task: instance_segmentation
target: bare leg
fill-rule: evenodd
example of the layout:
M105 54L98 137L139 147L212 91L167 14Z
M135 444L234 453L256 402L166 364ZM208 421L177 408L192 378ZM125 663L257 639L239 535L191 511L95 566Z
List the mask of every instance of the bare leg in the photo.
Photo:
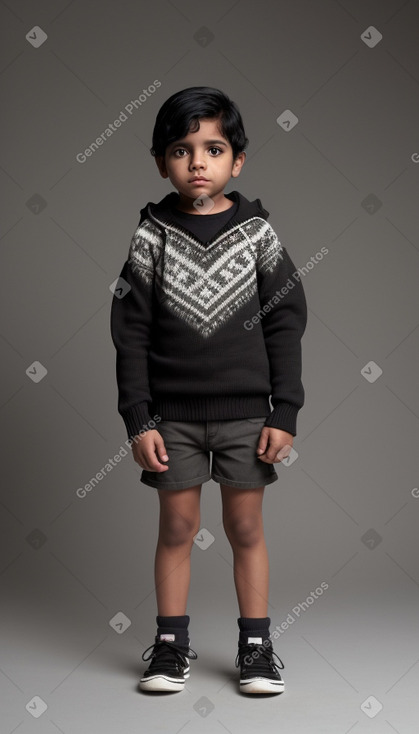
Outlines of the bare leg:
M264 487L244 490L220 484L223 506L223 522L225 531L233 551L234 573L234 579L240 613L241 617L267 617L269 586L269 560L264 536L262 506Z
M202 484L182 490L158 490L160 505L159 534L155 557L155 580L158 615L163 616L181 616L186 614L187 601L190 582L190 555L194 536L199 531L200 515L200 498Z

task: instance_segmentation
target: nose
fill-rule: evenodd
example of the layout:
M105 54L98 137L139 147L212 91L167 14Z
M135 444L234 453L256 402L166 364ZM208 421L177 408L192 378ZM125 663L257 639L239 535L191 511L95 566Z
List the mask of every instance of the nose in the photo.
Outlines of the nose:
M199 151L194 151L191 156L190 167L192 170L201 168L205 168L205 166L204 159L202 155Z

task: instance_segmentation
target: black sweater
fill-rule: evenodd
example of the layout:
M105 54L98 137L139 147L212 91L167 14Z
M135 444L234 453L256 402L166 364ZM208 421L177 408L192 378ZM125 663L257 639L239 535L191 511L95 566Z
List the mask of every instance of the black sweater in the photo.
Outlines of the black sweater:
M186 421L223 420L266 416L265 425L281 429L295 436L297 413L304 403L304 391L301 380L301 339L307 323L307 305L299 274L288 253L267 221L269 214L258 200L250 202L238 191L224 195L234 202L234 207L220 214L193 214L189 230L187 215L175 211L180 196L173 191L156 204L149 202L143 209L115 290L111 310L111 332L116 351L116 373L118 388L118 410L124 421L129 438L156 426L151 418ZM208 238L196 235L197 231L217 232ZM227 222L218 229L217 222Z

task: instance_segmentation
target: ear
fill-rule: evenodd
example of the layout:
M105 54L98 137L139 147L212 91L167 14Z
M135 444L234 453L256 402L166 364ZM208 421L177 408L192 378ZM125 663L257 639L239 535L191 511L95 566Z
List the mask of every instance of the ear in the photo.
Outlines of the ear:
M232 170L232 174L231 172L232 177L236 177L239 176L241 170L244 164L246 156L246 152L242 150L238 155L235 160L234 159Z
M160 155L155 157L156 164L162 177L167 179L168 175L165 162L165 157Z

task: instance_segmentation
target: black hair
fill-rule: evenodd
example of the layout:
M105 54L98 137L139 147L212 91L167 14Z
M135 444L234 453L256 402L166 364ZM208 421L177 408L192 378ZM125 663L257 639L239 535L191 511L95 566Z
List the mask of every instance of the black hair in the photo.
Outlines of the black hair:
M249 141L245 134L242 118L237 105L224 93L218 89L202 86L185 88L174 94L165 101L157 115L152 138L152 147L150 151L153 156L164 156L167 146L191 132L199 131L199 119L218 119L221 133L230 142L233 152L233 159L248 146Z

